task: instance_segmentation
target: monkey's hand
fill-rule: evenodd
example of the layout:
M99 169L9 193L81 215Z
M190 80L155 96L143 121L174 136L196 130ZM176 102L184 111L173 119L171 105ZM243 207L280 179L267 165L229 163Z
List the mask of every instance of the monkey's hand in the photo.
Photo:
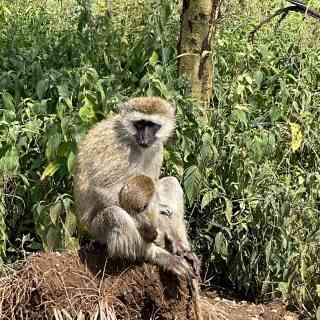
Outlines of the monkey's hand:
M155 241L158 235L158 233L155 227L151 224L145 221L144 221L139 228L139 231L143 239L147 242L151 242Z
M176 255L171 255L168 265L166 267L167 270L178 276L188 275L189 276L194 276L192 270L189 265L184 258Z
M173 209L165 204L161 204L161 202L159 205L160 209L159 207L160 214L166 215L166 216L170 217L172 216L174 212Z
M200 271L201 263L198 257L180 240L173 240L173 242L171 238L171 247L172 253L184 258L191 266L194 273L196 277L200 277Z
M200 278L201 265L201 261L200 260L192 251L187 251L189 252L185 252L183 256L187 262L191 265L193 271L196 277Z

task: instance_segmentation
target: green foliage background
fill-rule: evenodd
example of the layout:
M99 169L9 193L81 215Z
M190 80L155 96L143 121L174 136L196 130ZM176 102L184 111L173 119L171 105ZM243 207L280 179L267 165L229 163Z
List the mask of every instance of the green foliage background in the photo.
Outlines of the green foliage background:
M176 137L168 144L164 173L179 176L185 190L190 237L198 254L202 257L204 276L208 285L225 287L246 297L267 299L281 296L289 300L311 318L315 316L320 300L320 225L319 214L320 184L319 133L320 28L316 21L292 14L276 29L276 21L264 27L257 35L253 45L248 39L248 34L263 16L284 5L286 1L231 1L223 6L214 45L215 79L214 107L207 110L206 120L189 95L187 82L177 75L177 43L179 31L180 1L113 1L112 17L108 15L103 1L94 3L90 8L88 1L41 1L1 0L0 6L0 254L3 261L9 263L31 251L78 247L79 236L72 206L72 168L78 142L89 127L115 110L116 105L128 97L140 95L159 95L175 102L178 108ZM309 1L312 6L320 8L318 1Z

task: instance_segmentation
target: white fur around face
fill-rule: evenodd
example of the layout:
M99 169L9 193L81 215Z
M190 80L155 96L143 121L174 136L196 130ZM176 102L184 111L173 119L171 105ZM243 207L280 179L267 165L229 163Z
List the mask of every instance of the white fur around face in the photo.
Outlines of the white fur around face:
M144 120L146 121L150 121L154 123L159 124L161 127L157 133L156 132L156 137L162 142L166 141L173 131L175 127L175 124L173 120L166 117L162 115L156 114L146 114L139 112L134 111L125 115L125 116L122 121L124 128L128 131L129 135L134 136L135 136L136 132L136 130L133 124L136 121Z

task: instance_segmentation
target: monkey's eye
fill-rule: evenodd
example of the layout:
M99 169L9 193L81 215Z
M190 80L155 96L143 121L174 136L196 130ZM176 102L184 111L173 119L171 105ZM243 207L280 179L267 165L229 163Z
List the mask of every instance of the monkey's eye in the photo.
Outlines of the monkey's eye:
M142 210L143 211L145 211L147 209L148 205L147 203L146 206L145 204Z
M156 133L161 127L161 125L157 123L155 123L151 121L144 120L140 120L138 121L134 121L133 124L135 128L138 132L142 130L143 131L146 129L144 128L148 128L154 133Z

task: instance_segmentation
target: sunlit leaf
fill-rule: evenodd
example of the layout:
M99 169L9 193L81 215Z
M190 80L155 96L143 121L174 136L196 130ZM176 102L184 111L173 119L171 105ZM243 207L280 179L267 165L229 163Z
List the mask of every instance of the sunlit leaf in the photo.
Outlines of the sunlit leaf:
M3 157L0 157L0 171L2 171L6 173L7 174L16 172L19 166L19 159L17 149L14 147L7 151Z
M215 191L210 191L205 193L202 199L201 205L201 209L203 209L209 205L213 199L215 199L217 195L217 192Z
M278 289L285 298L288 294L289 290L289 283L287 282L279 282L278 287Z
M69 173L71 173L74 166L76 156L74 152L72 151L71 151L68 156L67 163L67 165Z
M246 73L245 78L248 83L248 84L252 84L253 82L253 81L250 75L248 73L247 75Z
M79 115L82 121L85 122L90 122L95 119L95 115L94 106L92 102L86 96L84 99L84 105L80 108L79 113Z
M303 135L301 130L301 126L299 124L291 122L290 124L291 136L291 148L293 152L297 151L300 148L303 141Z
M62 205L61 201L57 201L52 207L51 205L49 212L52 223L55 224L58 222L58 219L62 211Z
M42 172L41 180L43 180L47 177L51 177L52 176L58 171L61 166L61 163L58 161L53 161L52 163L51 161L45 169L43 173Z
M154 66L158 63L158 61L159 57L156 51L153 51L153 52L149 60L150 64Z
M65 230L68 235L69 236L73 235L76 229L77 224L77 220L76 217L71 210L67 210L66 217L66 219L64 225Z

